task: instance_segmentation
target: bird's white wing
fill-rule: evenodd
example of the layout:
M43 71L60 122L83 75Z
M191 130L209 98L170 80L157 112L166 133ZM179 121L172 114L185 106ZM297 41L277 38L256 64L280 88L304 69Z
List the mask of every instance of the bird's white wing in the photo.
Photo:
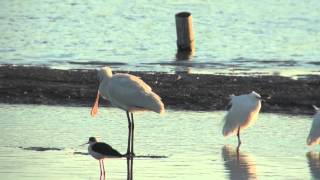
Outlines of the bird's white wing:
M320 112L318 111L314 117L310 131L309 135L307 139L307 143L309 146L313 146L317 144L320 144Z
M224 119L224 124L222 132L224 136L227 136L236 134L239 127L241 127L241 131L242 130L248 127L251 123L255 121L259 112L261 106L260 102L256 102L252 101L245 95L240 95L242 96L236 96L232 97L231 102L232 105L230 109Z
M119 73L117 74L115 74L112 79L115 81L123 81L121 82L126 83L130 82L136 85L134 86L138 88L140 89L140 88L145 91L151 91L152 89L151 87L142 80L141 79L140 77L129 74L125 74Z
M147 85L144 81L142 81L139 77L127 74L115 74L112 78L108 85L109 98L112 103L113 104L118 107L128 111L133 111L137 109L142 109L152 110L159 113L163 112L164 106L162 102L160 97L153 92L152 91L151 87Z

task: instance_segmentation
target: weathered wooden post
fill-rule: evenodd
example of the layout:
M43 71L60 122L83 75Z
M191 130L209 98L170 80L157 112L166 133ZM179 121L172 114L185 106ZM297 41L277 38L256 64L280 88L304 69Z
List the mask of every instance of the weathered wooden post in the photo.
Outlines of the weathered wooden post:
M187 12L180 12L175 15L176 24L177 38L177 43L178 53L194 52L195 48L195 40L192 25L192 18L191 13Z

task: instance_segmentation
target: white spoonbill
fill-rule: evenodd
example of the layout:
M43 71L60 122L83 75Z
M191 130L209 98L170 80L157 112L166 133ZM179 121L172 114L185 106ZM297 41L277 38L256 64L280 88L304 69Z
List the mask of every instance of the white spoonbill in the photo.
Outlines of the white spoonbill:
M224 136L228 136L237 134L238 140L238 148L240 147L241 143L240 136L240 132L241 132L255 122L258 116L259 112L261 108L261 96L257 93L253 91L251 93L237 96L232 95L228 107L229 110L224 119L224 123L222 133Z
M123 155L118 152L118 151L114 149L109 145L103 142L97 142L96 138L94 137L90 137L88 142L82 145L89 144L88 149L89 154L96 159L99 160L100 170L100 180L102 176L105 176L105 170L104 166L103 159L108 158L116 158L123 157Z
M119 73L113 75L111 68L107 67L103 67L98 72L98 76L100 83L96 99L91 111L91 115L94 117L98 112L98 108L99 96L101 95L104 99L108 99L112 105L126 111L128 122L128 140L127 155L131 156L133 154L134 125L133 112L140 111L152 111L162 114L164 111L164 105L159 96L152 91L151 87L146 84L143 80L136 76L128 74L123 74Z
M307 139L307 144L310 146L316 146L314 145L320 144L320 109L314 105L315 106L313 106L316 111L316 114L314 115L312 124L309 135Z

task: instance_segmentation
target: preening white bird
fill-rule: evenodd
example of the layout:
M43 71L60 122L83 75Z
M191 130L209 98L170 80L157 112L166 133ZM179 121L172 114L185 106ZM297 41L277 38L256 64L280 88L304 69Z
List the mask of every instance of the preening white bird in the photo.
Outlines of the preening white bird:
M99 97L101 96L105 99L109 100L112 105L126 111L128 122L128 142L127 155L133 155L134 123L133 112L140 111L153 111L159 113L164 113L164 105L159 96L152 91L151 87L138 77L133 75L127 74L123 74L119 73L113 75L111 68L107 67L103 67L98 72L98 76L100 83L96 99L91 111L91 115L94 117L98 111Z
M223 127L222 134L227 137L228 136L237 134L238 140L238 148L240 147L241 143L240 136L240 132L247 128L256 121L257 118L261 108L261 96L257 93L253 91L251 93L237 96L232 95L229 104L228 103L229 110L225 117L224 118L224 123Z
M103 159L108 158L116 158L123 157L123 155L118 152L118 151L114 149L109 145L103 142L97 142L96 138L94 137L90 137L88 142L82 145L89 144L88 149L89 154L96 159L99 160L100 170L100 178L101 180L102 176L105 176L105 171Z
M313 120L312 125L310 130L309 135L307 139L307 144L310 146L316 146L314 145L320 144L320 109L318 107L314 106L313 106L316 111L315 115L313 116Z

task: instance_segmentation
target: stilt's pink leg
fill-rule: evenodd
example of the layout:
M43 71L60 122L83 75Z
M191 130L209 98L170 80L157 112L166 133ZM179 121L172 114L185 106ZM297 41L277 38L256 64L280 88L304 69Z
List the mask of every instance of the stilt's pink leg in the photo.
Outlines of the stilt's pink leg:
M104 179L106 179L105 174L104 161L102 160L101 159L102 163L103 173Z
M102 180L102 173L101 160L99 160L100 174L100 180Z

